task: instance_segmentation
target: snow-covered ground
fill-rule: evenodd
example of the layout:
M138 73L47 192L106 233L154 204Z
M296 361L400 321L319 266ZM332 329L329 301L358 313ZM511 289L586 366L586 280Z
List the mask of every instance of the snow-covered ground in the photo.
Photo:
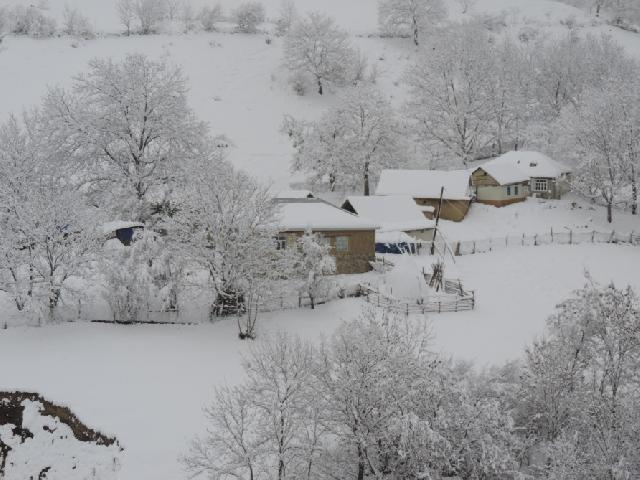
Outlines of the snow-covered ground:
M558 233L566 234L570 229L575 233L596 232L610 232L614 230L621 233L629 234L633 232L640 233L640 217L626 212L615 210L612 225L606 222L606 211L603 206L592 204L573 195L567 195L561 200L548 200L529 198L526 201L499 208L488 205L473 203L466 218L461 222L441 221L440 226L448 241L482 240L507 236L549 234L551 229Z
M37 328L17 328L0 331L0 365L12 367L1 369L0 387L8 389L35 390L56 402L67 405L84 421L110 435L116 435L125 450L118 479L125 480L151 479L174 480L184 476L177 458L185 450L190 437L204 428L201 408L210 400L214 386L239 381L242 375L239 360L250 344L237 340L235 321L229 320L212 324L188 326L117 326L79 323ZM619 285L631 284L640 289L640 248L620 245L516 247L500 252L460 257L447 265L446 276L463 278L466 287L476 291L477 307L474 311L429 316L435 334L433 349L464 359L474 359L481 365L497 363L520 357L525 345L544 331L545 320L558 302L585 283L584 272L589 271L594 280L604 283L614 281ZM260 325L261 339L270 331L284 330L314 341L330 334L341 321L358 315L363 302L357 299L348 299L320 306L317 310L294 310L263 315ZM430 258L424 257L420 260L428 266Z

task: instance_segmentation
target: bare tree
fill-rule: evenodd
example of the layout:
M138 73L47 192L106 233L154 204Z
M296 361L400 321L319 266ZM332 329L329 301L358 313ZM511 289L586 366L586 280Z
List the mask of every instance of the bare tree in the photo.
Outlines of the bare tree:
M125 28L126 34L127 36L131 35L134 19L135 12L134 9L134 0L118 0L116 4L117 11L120 22Z

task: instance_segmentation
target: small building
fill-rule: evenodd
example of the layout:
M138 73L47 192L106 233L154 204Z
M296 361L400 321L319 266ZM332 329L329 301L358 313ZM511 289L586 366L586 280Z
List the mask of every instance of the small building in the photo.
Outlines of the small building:
M321 234L331 245L331 251L336 260L336 273L341 274L364 273L372 269L371 262L375 261L375 232L378 226L374 223L317 198L278 198L274 200L278 205L278 243L281 248L295 248L298 239L307 231Z
M117 238L123 245L128 246L133 242L136 232L144 229L144 224L139 222L121 221L114 221L102 225L102 230L106 237L105 240Z
M471 197L469 182L470 173L465 170L446 171L432 170L382 170L376 193L378 195L407 195L413 198L422 211L425 217L431 219L439 215L443 219L459 222L464 219L470 207ZM441 191L444 186L442 209L438 212L440 201Z
M349 196L342 205L343 209L355 214L362 218L367 219L380 227L376 232L376 252L381 253L400 253L407 252L416 253L420 248L422 242L429 242L434 239L435 221L426 218L420 208L409 195L390 195L388 196Z
M568 166L562 164L539 152L531 151L511 151L493 160L496 162L501 162L514 165L529 177L529 191L532 196L547 199L559 199L570 190L571 170Z
M515 203L524 201L529 195L529 177L518 167L507 162L496 161L500 159L494 159L475 169L471 176L471 182L477 202L500 207Z

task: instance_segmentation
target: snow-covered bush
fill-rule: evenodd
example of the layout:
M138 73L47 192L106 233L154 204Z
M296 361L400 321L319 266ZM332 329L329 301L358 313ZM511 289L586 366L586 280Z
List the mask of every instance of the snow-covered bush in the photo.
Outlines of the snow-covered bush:
M222 7L218 4L211 7L206 6L201 9L198 16L198 19L203 30L211 32L216 30L216 25L222 18Z
M241 4L233 11L233 18L236 24L237 31L244 33L256 33L259 25L265 21L266 16L264 7L262 3L255 1L249 1Z
M327 279L327 275L335 273L336 267L335 259L331 254L331 246L329 242L319 234L308 231L298 239L299 265L299 273L302 275L303 281L302 291L309 297L311 309L314 309L318 299L328 296L332 283Z
M77 8L66 5L63 14L63 24L64 28L63 32L68 35L81 37L85 39L90 39L95 37L95 33L93 27L87 17L82 14Z
M26 6L16 6L9 12L10 24L10 32L17 35L26 35L34 37L49 37L54 35L56 30L56 23L54 19L47 16L34 6L24 7Z

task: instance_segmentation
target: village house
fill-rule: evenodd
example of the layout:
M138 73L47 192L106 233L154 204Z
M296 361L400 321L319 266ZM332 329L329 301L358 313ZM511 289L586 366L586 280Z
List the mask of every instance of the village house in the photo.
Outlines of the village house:
M427 219L413 199L407 195L390 195L388 196L349 196L342 205L343 209L355 214L378 225L380 229L376 230L376 252L381 253L396 253L411 252L415 253L420 249L422 242L432 242L434 235L436 221Z
M307 231L320 234L331 244L331 252L336 261L336 274L349 274L364 273L372 269L371 264L375 259L375 232L377 228L376 224L337 207L323 200L315 198L278 198L274 200L278 206L278 228L279 232L277 240L279 248L296 248L297 240Z
M458 222L464 219L470 207L471 197L469 186L469 172L465 170L446 171L430 170L382 170L375 195L406 195L411 196L427 218L432 219L440 214L440 218ZM444 187L442 207L438 213L441 192Z
M524 151L511 151L485 163L474 171L472 175L472 184L478 202L501 206L522 201L529 195L548 199L559 199L569 191L569 186L571 170L567 167L538 152Z

